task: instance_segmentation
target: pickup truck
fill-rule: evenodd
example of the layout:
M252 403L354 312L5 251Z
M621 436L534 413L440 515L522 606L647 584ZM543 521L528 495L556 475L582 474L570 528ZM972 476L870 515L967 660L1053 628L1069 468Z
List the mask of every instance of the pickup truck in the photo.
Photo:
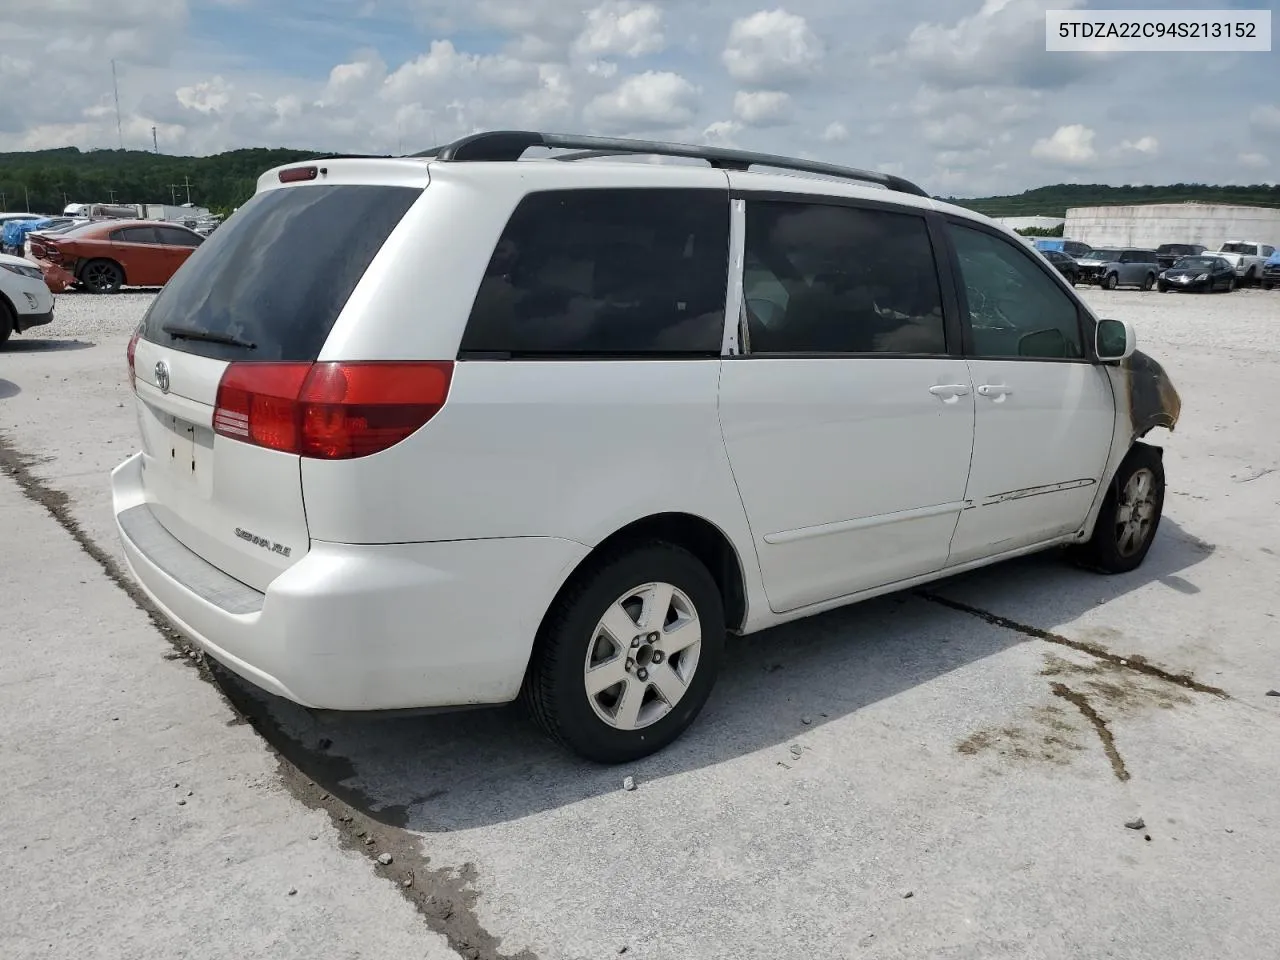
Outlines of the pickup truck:
M1275 246L1255 241L1229 241L1223 243L1216 254L1228 262L1234 269L1239 282L1245 285L1251 285L1261 279L1265 263L1276 251Z

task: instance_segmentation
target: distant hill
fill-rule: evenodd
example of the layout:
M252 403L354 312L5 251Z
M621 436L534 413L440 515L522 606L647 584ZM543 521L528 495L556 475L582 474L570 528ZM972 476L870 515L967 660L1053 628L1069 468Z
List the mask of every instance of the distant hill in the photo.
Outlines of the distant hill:
M0 211L31 211L53 213L61 212L66 202L108 202L133 203L159 203L186 202L187 192L183 179L189 180L191 202L225 214L252 196L259 174L273 167L322 155L315 151L282 149L242 149L205 157L182 157L131 150L105 150L81 151L75 147L50 150L0 154L0 193L4 193L6 206L0 206Z
M65 198L71 202L100 202L153 203L185 202L188 194L183 180L189 179L191 201L225 214L252 196L259 174L272 167L330 154L318 151L281 149L242 149L205 157L183 157L128 150L82 150L71 148L15 153L0 153L0 194L5 195L0 211L29 209L39 212L61 212ZM1063 217L1067 207L1189 201L1232 203L1280 207L1280 186L1219 186L1192 184L1135 187L1094 184L1061 184L1036 188L1017 195L982 198L943 198L991 216L1045 215Z

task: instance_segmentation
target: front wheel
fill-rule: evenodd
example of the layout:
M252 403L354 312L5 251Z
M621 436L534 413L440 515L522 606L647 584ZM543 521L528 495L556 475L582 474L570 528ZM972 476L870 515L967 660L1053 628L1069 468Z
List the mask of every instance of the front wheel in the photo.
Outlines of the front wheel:
M16 318L6 303L0 301L0 346L3 346L8 340L16 325Z
M692 724L707 700L719 670L726 634L723 603L717 584L705 566L686 550L664 542L652 542L607 555L563 590L540 629L521 695L532 716L550 737L588 760L606 764L632 761L654 753L674 741Z
M1262 289L1267 290L1273 289L1275 285L1274 281L1268 280L1264 280L1262 283Z
M1118 285L1118 275L1114 273L1110 273L1103 279L1102 286L1108 290L1114 290Z
M92 260L83 267L80 276L81 283L88 292L100 294L117 293L124 281L124 275L119 265L109 260Z
M1158 285L1158 291L1161 293L1165 293L1169 292L1169 285L1161 281Z
M1251 267L1246 274L1243 280L1243 282L1246 287L1251 286L1255 283L1256 277L1255 270Z
M1091 539L1077 548L1077 558L1085 565L1105 573L1122 573L1134 570L1142 563L1153 541L1161 518L1165 493L1165 476L1159 451L1139 442L1131 449L1115 475L1103 503Z

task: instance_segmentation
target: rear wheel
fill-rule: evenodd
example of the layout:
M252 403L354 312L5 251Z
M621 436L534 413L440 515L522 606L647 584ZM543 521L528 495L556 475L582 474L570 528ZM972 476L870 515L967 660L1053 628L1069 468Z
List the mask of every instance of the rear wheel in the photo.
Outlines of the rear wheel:
M1247 272L1243 279L1243 283L1246 287L1251 286L1255 283L1256 277L1255 269L1252 266Z
M1108 273L1101 284L1105 289L1114 290L1118 285L1118 275L1115 273Z
M1142 283L1141 288L1144 291L1150 291L1155 283L1155 278L1154 274L1147 274Z
M1143 561L1154 539L1162 514L1165 491L1165 479L1162 461L1158 451L1148 445L1139 443L1132 448L1115 475L1100 511L1092 537L1077 549L1076 558L1085 565L1105 573L1123 573L1136 569Z
M1264 280L1262 283L1262 288L1265 290L1269 290L1273 289L1275 285L1274 281L1268 280Z
M124 274L119 265L112 261L99 259L90 261L81 270L80 279L83 286L88 292L102 294L116 293L124 282Z
M692 724L707 700L719 669L726 633L723 602L714 579L701 561L682 548L664 542L652 542L609 554L564 589L541 627L521 694L536 722L554 739L590 761L616 764L639 759L671 743Z

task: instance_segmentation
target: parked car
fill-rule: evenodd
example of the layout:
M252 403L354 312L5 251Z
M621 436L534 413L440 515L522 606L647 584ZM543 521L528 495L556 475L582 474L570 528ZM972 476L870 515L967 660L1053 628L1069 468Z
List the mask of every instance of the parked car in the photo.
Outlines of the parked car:
M1247 286L1261 279L1266 261L1276 250L1274 246L1256 241L1229 241L1222 244L1216 255L1221 257L1233 266L1239 282Z
M1206 249L1203 245L1174 243L1159 245L1156 249L1157 258L1162 269L1169 269L1181 258L1197 256L1203 253Z
M52 231L76 222L70 218L58 217L26 220L12 220L5 223L0 231L0 252L20 257L24 254L26 238L29 234L38 230L45 231Z
M1094 250L1077 260L1081 282L1100 285L1107 289L1114 289L1121 285L1139 286L1143 290L1150 290L1155 284L1160 271L1158 257L1154 251L1134 248Z
M1196 256L1179 259L1171 268L1160 273L1157 287L1161 293L1173 290L1213 292L1217 290L1230 291L1235 290L1236 280L1234 268L1223 258L1215 256Z
M1280 284L1280 249L1270 256L1264 265L1261 282L1263 289L1269 290Z
M44 234L32 242L32 253L45 268L57 268L71 275L81 288L92 293L115 293L122 285L139 286L163 286L205 239L192 231L178 225L128 221L98 221L59 236Z
M1042 250L1042 254L1067 280L1073 286L1080 280L1080 269L1075 259L1067 254L1053 250Z
M1100 571L1131 571L1141 563L1158 528L1166 488L1160 450L1140 438L1177 422L1181 400L1158 363L1136 350L1129 323L1101 318L1012 231L891 175L724 149L509 132L474 135L418 158L332 159L275 169L160 291L127 348L142 448L112 472L113 512L132 576L178 630L232 672L311 709L368 711L524 702L551 736L593 761L629 761L664 747L695 721L726 656L726 631L743 634L1034 551L1068 544ZM703 159L711 165L594 162L598 150ZM560 164L519 159L529 146L579 151ZM791 175L751 171L750 165L792 168Z
M1075 259L1079 258L1089 253L1093 248L1088 244L1075 240L1059 238L1036 238L1034 244L1040 251L1055 251L1064 253Z
M25 259L0 253L0 345L4 344L12 334L24 332L33 327L48 324L53 320L54 298L44 281L40 270Z

